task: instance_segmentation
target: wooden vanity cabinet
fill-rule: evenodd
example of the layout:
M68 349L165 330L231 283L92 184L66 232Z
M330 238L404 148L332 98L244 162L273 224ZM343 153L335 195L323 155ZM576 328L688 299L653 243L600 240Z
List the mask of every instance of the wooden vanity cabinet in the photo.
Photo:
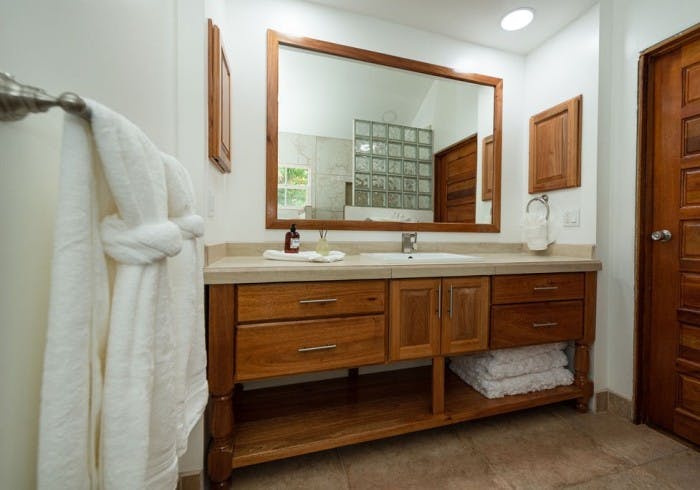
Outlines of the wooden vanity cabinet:
M489 303L490 277L465 277L463 278L423 279L397 279L391 281L390 350L390 361L405 360L463 353L484 350L488 347Z
M566 400L576 400L577 409L585 412L594 387L588 377L590 347L595 337L596 272L586 272L405 279L352 280L253 284L219 284L207 286L207 341L210 400L207 411L207 472L211 488L228 488L234 468L397 435ZM484 398L445 367L448 356L509 346L538 344L558 340L575 342L574 385L496 399ZM248 390L241 382L333 369L348 369L346 376L308 382ZM432 359L432 365L361 374L356 367L418 358Z

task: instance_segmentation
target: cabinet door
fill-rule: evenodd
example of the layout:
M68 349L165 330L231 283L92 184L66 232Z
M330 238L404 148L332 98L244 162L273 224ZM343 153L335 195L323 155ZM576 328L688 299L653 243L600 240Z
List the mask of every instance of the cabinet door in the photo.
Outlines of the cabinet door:
M489 301L489 293L490 287L489 277L471 277L467 278L443 278L443 301L442 354L453 354L473 351L484 350L488 347Z
M391 285L390 354L391 360L411 359L439 355L440 349L440 336L439 299L441 283L440 279L410 279L406 280L392 280Z

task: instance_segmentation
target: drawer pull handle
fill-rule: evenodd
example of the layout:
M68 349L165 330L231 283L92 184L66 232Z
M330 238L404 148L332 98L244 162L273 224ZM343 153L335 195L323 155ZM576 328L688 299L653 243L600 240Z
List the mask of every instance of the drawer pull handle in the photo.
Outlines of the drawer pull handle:
M334 349L337 347L336 344L330 344L328 345L318 346L312 347L300 348L299 347L298 352L302 353L303 352L310 352L314 351L327 350Z
M541 323L533 322L532 326L534 327L532 328L549 327L555 327L559 325L558 322L543 322Z
M556 290L560 287L556 286L537 286L539 287L534 287L533 290L538 291L543 291Z
M324 303L336 302L338 300L335 298L326 298L322 299L317 299L303 300L299 300L299 303L302 304Z

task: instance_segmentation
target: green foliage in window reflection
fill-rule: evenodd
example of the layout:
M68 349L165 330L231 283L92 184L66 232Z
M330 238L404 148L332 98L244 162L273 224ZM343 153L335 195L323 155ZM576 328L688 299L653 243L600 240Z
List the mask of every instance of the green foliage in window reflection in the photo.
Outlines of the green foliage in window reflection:
M307 197L309 181L309 172L308 168L298 167L288 167L280 166L278 169L278 206L285 208L303 208L307 203Z

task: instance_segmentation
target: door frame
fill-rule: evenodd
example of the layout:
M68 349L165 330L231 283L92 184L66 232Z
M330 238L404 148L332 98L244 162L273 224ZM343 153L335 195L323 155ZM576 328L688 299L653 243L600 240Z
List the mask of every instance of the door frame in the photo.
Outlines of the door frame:
M685 44L700 39L700 23L693 26L650 47L641 52L638 64L638 94L636 204L635 313L634 408L633 422L645 424L648 420L648 407L649 394L648 385L649 371L647 363L650 355L651 307L651 288L652 242L647 238L652 231L653 209L653 126L654 122L653 85L651 77L657 58Z

